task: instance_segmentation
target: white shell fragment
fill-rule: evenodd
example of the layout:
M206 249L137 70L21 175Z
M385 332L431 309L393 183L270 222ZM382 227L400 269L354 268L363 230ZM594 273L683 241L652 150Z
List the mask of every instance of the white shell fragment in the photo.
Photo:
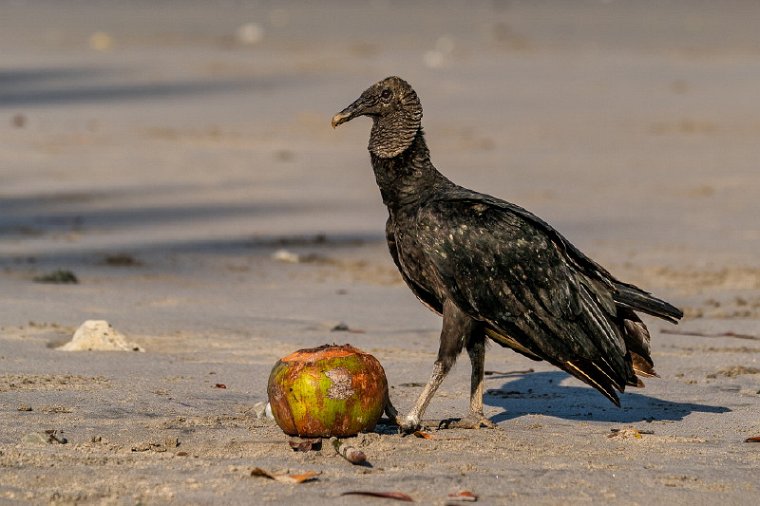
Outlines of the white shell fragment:
M285 249L281 249L274 252L271 256L273 260L285 263L298 263L302 260L298 254Z
M126 337L115 329L106 320L87 320L77 329L71 341L60 347L60 350L67 351L138 351L142 352L146 350L135 344L127 342Z

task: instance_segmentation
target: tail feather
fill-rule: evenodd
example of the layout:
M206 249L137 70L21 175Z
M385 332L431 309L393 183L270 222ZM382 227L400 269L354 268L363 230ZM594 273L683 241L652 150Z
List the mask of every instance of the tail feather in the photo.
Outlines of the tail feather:
M631 363L635 374L645 377L659 377L654 368L650 353L650 334L647 328L638 316L638 315L628 308L620 308L619 315L622 320L622 324L623 336L627 350L631 358ZM642 387L644 382L639 381Z
M644 291L633 285L621 283L616 283L614 297L615 302L629 309L641 311L650 315L655 316L674 323L683 317L683 312L674 306Z
M643 357L639 355L634 352L631 352L632 364L634 372L638 375L646 377L660 377L654 369L650 359Z
M640 377L657 377L650 354L650 333L635 311L639 311L675 323L683 316L683 312L674 306L632 285L615 281L613 298L614 302L614 313L603 313L609 324L618 330L623 342L619 353L624 353L624 369L612 366L615 362L610 350L592 359L587 358L553 357L536 348L529 339L516 339L505 332L489 325L486 328L486 336L503 346L508 347L534 360L547 360L596 389L620 408L620 400L617 392L623 392L626 386L645 387Z
M615 390L624 391L624 385L617 384L603 369L589 360L579 360L565 361L562 368L577 378L595 388L619 408L620 406L620 400Z
M644 363L647 367L642 366L642 369L653 368L653 362L650 355L650 334L647 328L635 312L627 308L620 308L619 315L622 320L623 337L627 351L639 357L639 361Z

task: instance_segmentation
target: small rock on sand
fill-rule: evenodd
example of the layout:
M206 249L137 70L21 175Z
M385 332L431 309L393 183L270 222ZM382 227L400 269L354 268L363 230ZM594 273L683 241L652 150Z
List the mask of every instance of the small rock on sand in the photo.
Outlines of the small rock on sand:
M116 330L106 320L87 320L77 329L71 341L59 348L64 351L144 351L144 349L133 343L127 342L125 336Z

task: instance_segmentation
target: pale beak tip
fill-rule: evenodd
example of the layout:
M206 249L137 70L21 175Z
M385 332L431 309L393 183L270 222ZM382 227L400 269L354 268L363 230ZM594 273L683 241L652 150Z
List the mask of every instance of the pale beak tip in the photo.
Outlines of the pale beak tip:
M334 116L331 120L331 124L334 129L342 123L345 119L346 118L339 113Z

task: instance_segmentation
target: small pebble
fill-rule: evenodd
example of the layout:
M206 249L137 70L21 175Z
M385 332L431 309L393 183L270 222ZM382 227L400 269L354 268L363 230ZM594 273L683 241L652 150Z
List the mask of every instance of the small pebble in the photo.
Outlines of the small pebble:
M235 35L237 42L243 45L254 45L260 42L264 37L264 31L260 24L254 23L247 23L242 25L236 30Z
M11 124L16 128L23 128L26 124L27 120L25 116L22 114L17 114L12 117Z
M97 51L104 52L111 50L113 48L114 42L113 38L109 34L105 32L100 31L94 33L89 37L88 42L90 48Z

